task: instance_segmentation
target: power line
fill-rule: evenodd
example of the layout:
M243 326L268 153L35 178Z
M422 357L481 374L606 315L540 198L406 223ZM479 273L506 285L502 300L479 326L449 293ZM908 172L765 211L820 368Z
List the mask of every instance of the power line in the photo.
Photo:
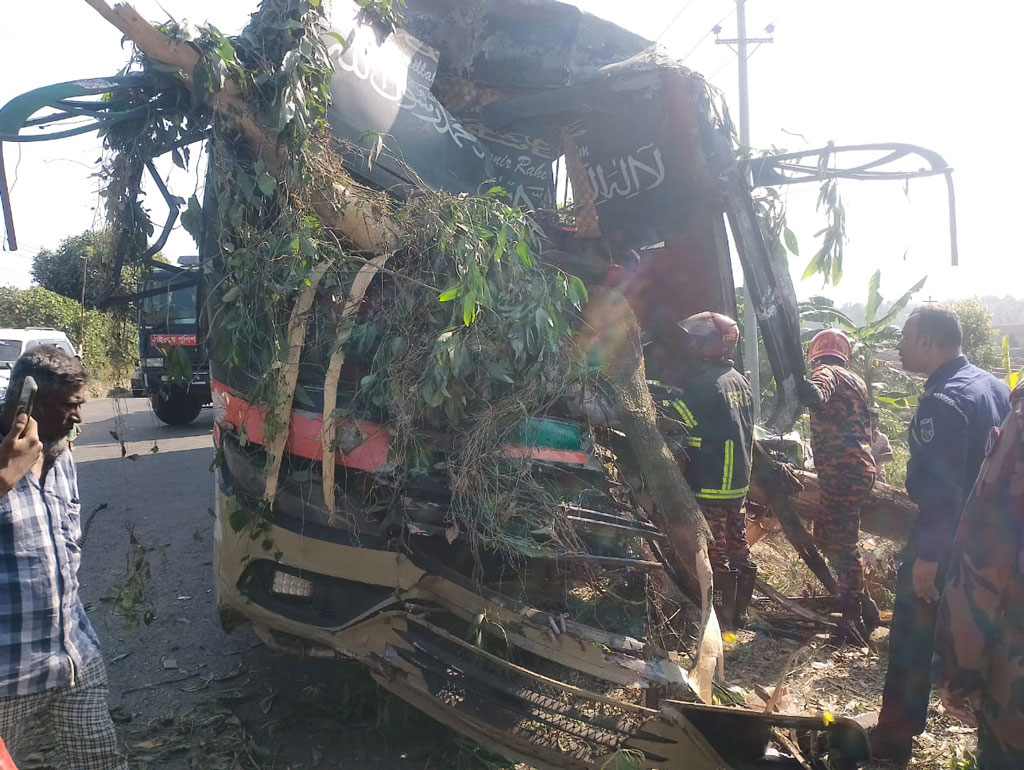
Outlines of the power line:
M684 63L701 45L714 32L714 28L719 26L735 12L735 8L733 8L720 18L708 31L693 47L686 55L679 60L680 64Z
M655 39L656 43L660 41L663 37L693 3L696 0L688 0L676 15L672 18Z

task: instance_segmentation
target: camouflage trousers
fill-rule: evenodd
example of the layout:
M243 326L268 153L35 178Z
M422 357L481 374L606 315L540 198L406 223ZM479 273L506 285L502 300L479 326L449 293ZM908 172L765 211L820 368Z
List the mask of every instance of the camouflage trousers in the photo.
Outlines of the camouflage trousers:
M752 565L749 546L746 539L745 514L743 508L743 497L735 500L709 502L702 499L698 501L709 526L714 540L708 544L708 553L712 568L716 572L733 570Z
M978 770L1019 770L1024 767L1024 751L1007 745L999 740L995 732L989 725L984 712L979 717L977 763Z
M865 591L863 560L859 547L861 508L869 496L874 483L874 474L865 475L861 469L850 473L837 472L827 473L819 472L820 494L820 512L814 523L814 538L835 573L839 596L858 597Z

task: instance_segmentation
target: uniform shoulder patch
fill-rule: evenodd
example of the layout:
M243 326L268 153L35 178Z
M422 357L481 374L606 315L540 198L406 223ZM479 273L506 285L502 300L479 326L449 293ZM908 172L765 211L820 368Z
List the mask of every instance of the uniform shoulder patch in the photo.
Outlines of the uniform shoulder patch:
M934 419L929 417L921 420L919 424L919 433L922 443L930 443L935 437Z
M939 392L934 392L928 395L937 401L944 404L952 409L965 423L969 422L966 416L954 399L945 393Z

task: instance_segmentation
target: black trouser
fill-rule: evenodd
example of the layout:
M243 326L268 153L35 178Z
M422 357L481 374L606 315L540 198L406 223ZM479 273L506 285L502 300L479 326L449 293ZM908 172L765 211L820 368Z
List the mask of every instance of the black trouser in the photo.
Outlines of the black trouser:
M895 588L895 600L889 636L889 657L883 693L883 703L878 722L879 728L896 738L910 739L925 730L931 685L931 666L934 649L934 639L939 602L927 603L919 599L914 590L912 576L916 550L909 543L903 553ZM938 587L944 584L945 564L940 564L937 575Z

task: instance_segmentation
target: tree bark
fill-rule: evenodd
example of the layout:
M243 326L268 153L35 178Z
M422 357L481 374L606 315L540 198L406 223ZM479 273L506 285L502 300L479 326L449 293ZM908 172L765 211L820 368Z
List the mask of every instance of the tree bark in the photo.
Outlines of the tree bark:
M358 187L335 180L330 191L325 190L313 200L313 207L322 223L358 249L378 254L393 250L397 242L396 233L368 195L362 195ZM112 8L103 0L84 0L137 46L146 56L177 69L181 80L191 86L195 69L201 55L193 45L173 41L141 17L129 4L118 3ZM264 129L245 101L236 83L228 79L221 90L211 98L211 106L218 112L236 122L240 132L271 174L281 183L287 164L287 153L272 135Z
M884 483L876 483L861 512L861 531L895 541L905 542L918 512L917 506L912 503L904 492L898 488ZM805 486L802 491L786 495L792 510L806 522L813 521L820 513L820 493L816 474L809 471L796 470L795 474ZM749 499L763 505L771 506L773 497L771 483L760 477L755 468L751 481Z
M655 405L647 386L639 325L624 296L617 291L594 288L586 310L587 330L579 336L579 344L586 355L599 365L602 376L608 383L622 421L622 428L638 465L638 470L654 501L650 515L668 538L661 548L671 567L668 573L680 576L681 590L702 610L702 631L693 668L690 673L691 684L705 702L711 703L711 685L716 669L721 675L724 656L719 623L712 607L712 573L707 548L711 533L694 496L658 427Z

